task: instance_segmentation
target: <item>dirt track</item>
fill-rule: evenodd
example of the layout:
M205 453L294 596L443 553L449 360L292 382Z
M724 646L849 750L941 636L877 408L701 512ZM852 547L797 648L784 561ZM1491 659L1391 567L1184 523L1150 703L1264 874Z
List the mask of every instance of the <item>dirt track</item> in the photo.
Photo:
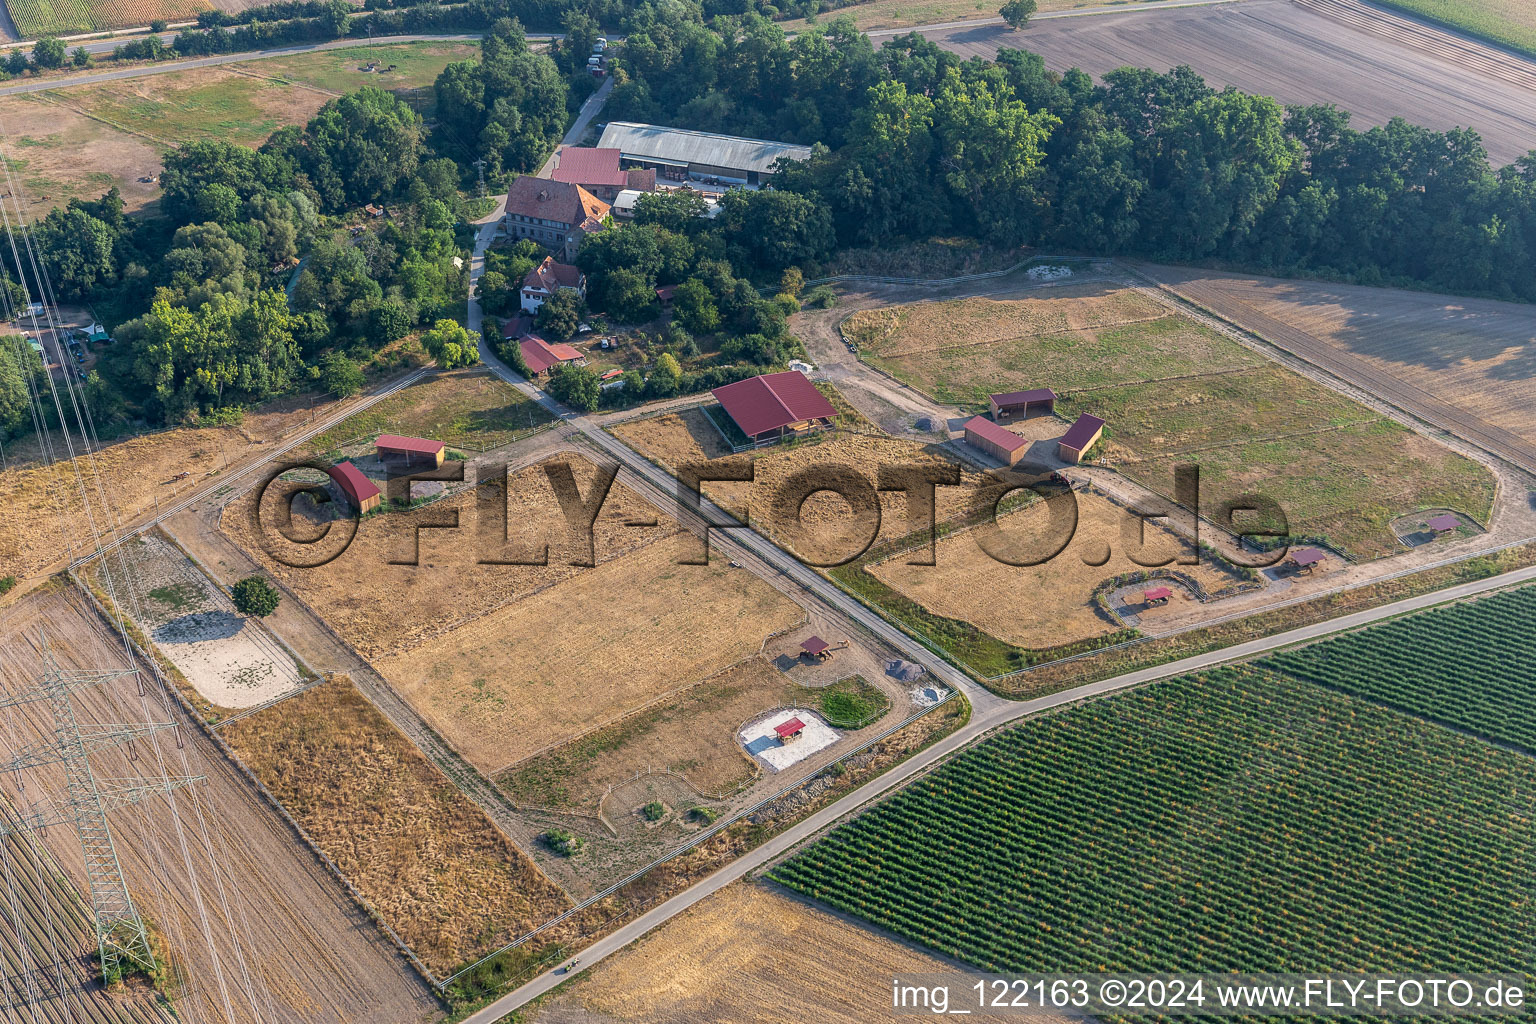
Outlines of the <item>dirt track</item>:
M167 800L157 797L111 814L125 878L141 909L164 933L190 984L177 1001L183 1016L191 1020L375 1022L389 1024L428 1020L438 1008L418 977L311 854L304 850L244 777L179 710L167 711L151 696L148 718L181 722L190 772L207 776L206 783L176 795L187 852L184 856ZM121 649L75 593L53 590L31 595L0 615L0 684L8 694L26 689L36 671L35 630L45 625L62 668L115 669L124 665ZM131 681L78 691L76 702L82 724L147 721ZM91 759L98 776L118 778L156 771L153 747L139 740L137 761L129 763L121 748L97 753ZM7 712L7 745L13 750L53 728L44 706L33 704ZM59 828L46 832L46 847L77 885L84 884L80 847L71 829ZM36 800L44 807L63 796L63 772L52 766L27 772L24 800ZM208 916L211 941L205 939L186 862L191 861ZM168 773L186 774L173 742L162 743ZM199 807L207 824L208 846L196 821ZM221 966L229 1011L213 968ZM4 795L17 800L14 781L8 781Z
M1506 164L1536 147L1536 93L1511 81L1518 76L1476 64L1466 51L1498 52L1439 33L1449 42L1440 52L1398 27L1405 20L1383 13L1367 27L1324 15L1293 0L1247 0L1239 4L1041 21L1018 33L997 25L933 30L923 33L943 48L967 56L993 58L1000 48L1026 49L1042 54L1048 67L1061 71L1076 66L1097 76L1124 64L1161 70L1187 63L1217 88L1228 85L1291 103L1333 102L1354 114L1359 128L1383 124L1395 115L1440 131L1460 125L1479 131L1495 164ZM1536 76L1536 67L1503 55L1500 60L1528 66Z

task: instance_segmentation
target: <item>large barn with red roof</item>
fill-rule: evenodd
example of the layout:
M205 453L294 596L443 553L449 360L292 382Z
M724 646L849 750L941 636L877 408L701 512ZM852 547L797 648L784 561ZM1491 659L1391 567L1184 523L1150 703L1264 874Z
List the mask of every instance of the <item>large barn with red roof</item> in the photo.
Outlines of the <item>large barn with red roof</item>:
M830 401L799 371L791 370L745 379L713 390L712 394L737 427L754 443L761 444L790 435L831 426L836 413Z

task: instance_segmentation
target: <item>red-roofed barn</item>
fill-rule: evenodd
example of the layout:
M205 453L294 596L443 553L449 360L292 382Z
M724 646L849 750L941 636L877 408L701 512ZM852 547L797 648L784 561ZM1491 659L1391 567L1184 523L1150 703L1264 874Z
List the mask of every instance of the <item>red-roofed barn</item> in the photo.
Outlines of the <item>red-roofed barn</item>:
M418 463L429 464L434 468L442 466L445 455L445 442L390 434L379 435L376 444L376 451L381 461L388 462L403 462L407 467Z
M964 424L964 435L967 443L1009 466L1016 465L1028 449L1030 442L1021 436L1012 432L983 416L976 416Z
M745 379L713 390L712 394L741 431L755 443L762 444L792 434L829 426L837 413L828 399L800 372L791 370Z
M378 487L350 461L343 461L327 471L361 515L377 509L381 501L381 493Z
M531 334L522 338L519 343L519 349L525 363L534 376L539 376L560 364L586 365L586 358L572 346L563 343L551 344L536 335Z
M1006 423L1016 419L1025 419L1032 415L1049 414L1053 412L1057 394L1049 387L1029 390L993 394L989 396L989 410L993 420L999 423Z
M1058 443L1059 456L1063 461L1073 464L1080 463L1085 453L1101 436L1106 422L1099 417L1084 413L1080 415Z

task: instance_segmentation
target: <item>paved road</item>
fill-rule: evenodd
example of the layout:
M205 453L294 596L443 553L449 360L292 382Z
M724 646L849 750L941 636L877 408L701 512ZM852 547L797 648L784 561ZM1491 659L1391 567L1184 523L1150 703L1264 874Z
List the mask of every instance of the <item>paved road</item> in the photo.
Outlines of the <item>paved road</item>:
M999 726L1055 707L1272 650L1416 610L1536 578L1536 566L1489 579L1406 600L1160 666L1141 670L1025 702L1001 702L975 714L964 728L810 817L582 951L583 969L616 952L724 886L768 864L786 852ZM567 975L552 969L467 1018L464 1024L490 1024L567 980Z

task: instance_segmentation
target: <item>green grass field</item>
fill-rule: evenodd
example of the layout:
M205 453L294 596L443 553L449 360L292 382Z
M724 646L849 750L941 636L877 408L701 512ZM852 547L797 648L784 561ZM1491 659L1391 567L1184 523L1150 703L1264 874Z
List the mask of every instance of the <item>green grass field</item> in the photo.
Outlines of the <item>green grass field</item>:
M1177 679L1031 720L978 745L772 871L779 883L928 947L988 971L1243 971L1406 969L1528 970L1536 915L1532 821L1536 761L1363 700L1264 670L1240 667Z
M1202 506L1209 513L1237 494L1260 493L1279 502L1294 536L1321 536L1352 557L1366 560L1403 550L1388 526L1399 515L1437 506L1452 507L1486 523L1496 491L1495 479L1482 465L1423 438L1342 394L1309 380L1191 319L1172 313L1134 291L1086 282L1011 303L973 298L860 311L843 322L843 331L859 345L861 358L939 401L982 413L989 392L1048 386L1058 391L1057 414L1069 421L1086 412L1106 419L1104 455L1115 470L1161 494L1172 495L1174 465L1193 462L1201 466Z
M1531 57L1536 57L1536 7L1527 0L1380 0L1386 5L1506 46Z
M484 449L504 444L553 420L548 411L489 373L456 373L437 377L412 386L351 417L311 441L308 446L313 451L327 451L346 441L387 432L442 440L451 446Z

